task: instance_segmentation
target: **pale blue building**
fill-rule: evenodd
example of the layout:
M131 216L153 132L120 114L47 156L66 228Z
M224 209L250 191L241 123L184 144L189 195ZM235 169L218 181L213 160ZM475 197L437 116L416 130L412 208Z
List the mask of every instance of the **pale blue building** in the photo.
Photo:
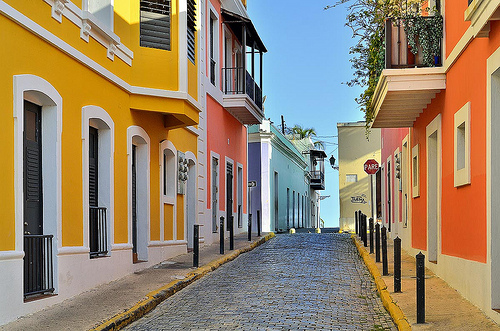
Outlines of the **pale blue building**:
M306 228L319 227L319 190L324 189L324 159L327 155L322 151L315 150L312 141L308 138L292 142L267 120L263 120L263 124L250 126L248 130L248 181L256 181L257 185L249 191L253 228L254 233L257 225L257 214L261 218L262 232L284 232L291 228Z

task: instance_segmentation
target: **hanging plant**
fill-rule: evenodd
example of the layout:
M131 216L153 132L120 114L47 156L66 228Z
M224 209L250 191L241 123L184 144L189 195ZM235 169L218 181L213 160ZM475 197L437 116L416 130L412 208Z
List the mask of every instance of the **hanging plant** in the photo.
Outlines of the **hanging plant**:
M403 18L403 22L405 33L406 33L411 52L416 55L419 51L420 47L422 51L422 62L424 66L431 67L436 65L436 59L441 56L441 40L443 36L443 16L437 12L432 16L422 16L417 13L406 14Z

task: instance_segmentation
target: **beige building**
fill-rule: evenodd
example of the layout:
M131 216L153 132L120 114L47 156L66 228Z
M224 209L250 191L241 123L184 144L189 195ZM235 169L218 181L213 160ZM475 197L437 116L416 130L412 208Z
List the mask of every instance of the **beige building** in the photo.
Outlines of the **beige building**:
M348 123L337 123L338 137L338 154L339 176L339 196L340 214L339 225L341 231L355 231L354 217L355 211L360 210L369 217L376 219L381 210L377 205L377 196L380 196L380 187L377 188L377 175L369 176L364 170L364 163L370 159L375 159L380 165L381 157L381 133L380 129L371 129L368 139L366 134L365 121L360 122Z

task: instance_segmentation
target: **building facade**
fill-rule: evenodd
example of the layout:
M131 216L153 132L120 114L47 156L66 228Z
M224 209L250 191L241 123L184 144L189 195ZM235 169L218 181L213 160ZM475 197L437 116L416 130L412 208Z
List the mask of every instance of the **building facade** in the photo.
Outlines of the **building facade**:
M0 101L0 115L4 128L0 133L3 161L0 167L2 186L0 236L0 325L51 305L96 286L150 266L187 250L189 230L196 221L196 204L187 203L195 200L197 192L197 146L201 91L199 8L203 8L204 0L157 0L145 2L134 0L111 1L67 0L8 1L0 1L0 25L4 52L0 52L2 67Z
M226 231L230 225L229 221L232 217L235 233L245 232L247 228L247 169L247 125L261 123L264 116L262 101L262 55L267 51L247 13L246 1L236 0L210 0L205 3L204 29L206 38L203 42L204 51L203 98L202 103L206 109L200 114L200 135L198 141L198 157L200 161L199 174L198 209L200 223L206 224L202 229L203 240L208 243L219 240L220 217L224 218Z
M249 128L249 180L256 182L256 186L250 189L251 199L251 213L253 217L253 230L257 225L256 221L260 220L263 232L284 232L292 228L306 228L311 227L311 204L313 197L310 196L310 179L308 157L304 155L275 127L267 119L260 125L254 125Z
M391 228L392 236L403 236L402 244L412 255L422 251L426 256L426 265L495 321L500 323L500 286L497 280L500 274L500 224L495 216L498 212L499 200L497 168L500 154L495 141L500 127L498 112L499 105L500 27L496 19L500 6L499 1L441 1L433 3L443 17L445 34L441 44L441 55L435 58L436 67L415 67L421 54L413 58L397 47L397 27L393 25L388 31L392 30L392 37L387 36L386 44L391 46L386 54L403 54L388 58L375 93L375 118L372 126L382 128L382 147L384 206L384 220ZM400 34L403 47L407 48L404 34Z
M370 159L375 159L380 165L380 145L381 129L372 129L367 138L366 126L364 120L363 122L345 123L337 123L338 141L339 188L339 202L340 216L339 223L340 231L346 231L351 232L355 231L355 221L354 219L355 211L361 210L368 218L372 217L376 221L381 218L380 197L380 171L374 175L368 175L364 170L364 163Z

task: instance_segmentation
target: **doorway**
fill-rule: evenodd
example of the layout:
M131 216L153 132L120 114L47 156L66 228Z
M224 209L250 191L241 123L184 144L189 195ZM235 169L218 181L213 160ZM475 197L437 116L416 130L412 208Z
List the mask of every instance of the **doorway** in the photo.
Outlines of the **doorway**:
M274 172L274 228L275 232L278 232L279 226L279 199L278 172Z
M212 159L212 185L211 189L212 211L212 233L216 233L218 229L217 219L218 203L218 159L214 157Z
M427 144L427 248L428 262L437 263L438 261L440 231L439 227L441 206L440 201L440 182L441 178L440 174L441 168L441 134L440 130L441 126L441 119L439 114L426 128Z
M227 163L226 170L226 223L226 227L227 231L229 231L230 225L230 217L232 217L233 207L233 166L231 163Z

